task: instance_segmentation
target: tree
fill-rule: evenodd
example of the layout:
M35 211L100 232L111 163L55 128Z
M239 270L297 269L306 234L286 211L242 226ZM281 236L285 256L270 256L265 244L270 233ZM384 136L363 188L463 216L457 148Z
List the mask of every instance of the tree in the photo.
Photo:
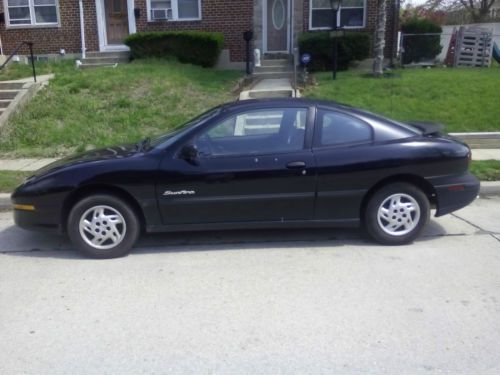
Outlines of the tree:
M383 70L384 54L385 42L386 20L386 0L378 0L377 5L377 23L375 31L374 44L374 50L373 73L374 76L379 77L383 76Z
M495 1L496 0L428 0L425 5L425 8L434 10L439 9L447 11L451 11L463 9L470 15L473 22L482 22L487 18L491 8Z

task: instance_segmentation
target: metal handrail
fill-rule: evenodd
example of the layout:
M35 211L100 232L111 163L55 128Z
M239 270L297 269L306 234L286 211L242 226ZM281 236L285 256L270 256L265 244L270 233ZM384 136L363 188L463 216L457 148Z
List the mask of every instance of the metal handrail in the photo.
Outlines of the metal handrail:
M2 70L19 50L25 44L29 47L31 59L32 67L34 81L36 84L37 80L36 77L36 73L34 61L33 46L33 42L24 41L19 44L9 56L4 63L0 66L0 70Z

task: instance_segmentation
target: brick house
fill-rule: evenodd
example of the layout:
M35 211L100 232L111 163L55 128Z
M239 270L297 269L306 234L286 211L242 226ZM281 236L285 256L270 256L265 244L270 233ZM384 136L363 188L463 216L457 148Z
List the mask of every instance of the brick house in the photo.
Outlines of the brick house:
M225 47L220 61L227 66L241 67L245 57L245 44L241 35L247 30L254 30L254 47L266 53L279 52L289 54L301 32L328 29L332 26L332 13L329 0L0 0L0 36L3 54L10 54L22 40L33 41L36 55L58 55L63 49L67 55L77 57L84 51L114 51L127 50L122 41L128 34L143 31L176 30L202 30L223 32L225 39ZM373 33L376 21L376 0L344 0L337 16L338 24L348 30ZM388 0L386 51L388 57L394 53L394 15L398 0ZM21 50L21 55L27 51Z

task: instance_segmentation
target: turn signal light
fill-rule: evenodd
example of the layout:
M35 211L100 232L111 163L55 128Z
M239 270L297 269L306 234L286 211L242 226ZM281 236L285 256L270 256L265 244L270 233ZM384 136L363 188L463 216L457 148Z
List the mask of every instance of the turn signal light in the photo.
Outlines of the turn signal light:
M14 203L13 208L17 210L31 211L35 211L35 206L31 205L15 204Z

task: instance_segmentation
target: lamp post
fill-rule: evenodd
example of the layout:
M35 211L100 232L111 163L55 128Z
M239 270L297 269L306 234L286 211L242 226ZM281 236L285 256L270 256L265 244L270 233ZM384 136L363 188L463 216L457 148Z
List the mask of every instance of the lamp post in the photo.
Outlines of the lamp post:
M341 4L341 0L330 0L331 7L333 16L332 31L333 40L332 51L332 64L333 80L337 79L336 78L337 65L338 61L337 58L338 52L338 48L337 37L338 39L337 30L338 29L337 22L337 16L339 8Z

